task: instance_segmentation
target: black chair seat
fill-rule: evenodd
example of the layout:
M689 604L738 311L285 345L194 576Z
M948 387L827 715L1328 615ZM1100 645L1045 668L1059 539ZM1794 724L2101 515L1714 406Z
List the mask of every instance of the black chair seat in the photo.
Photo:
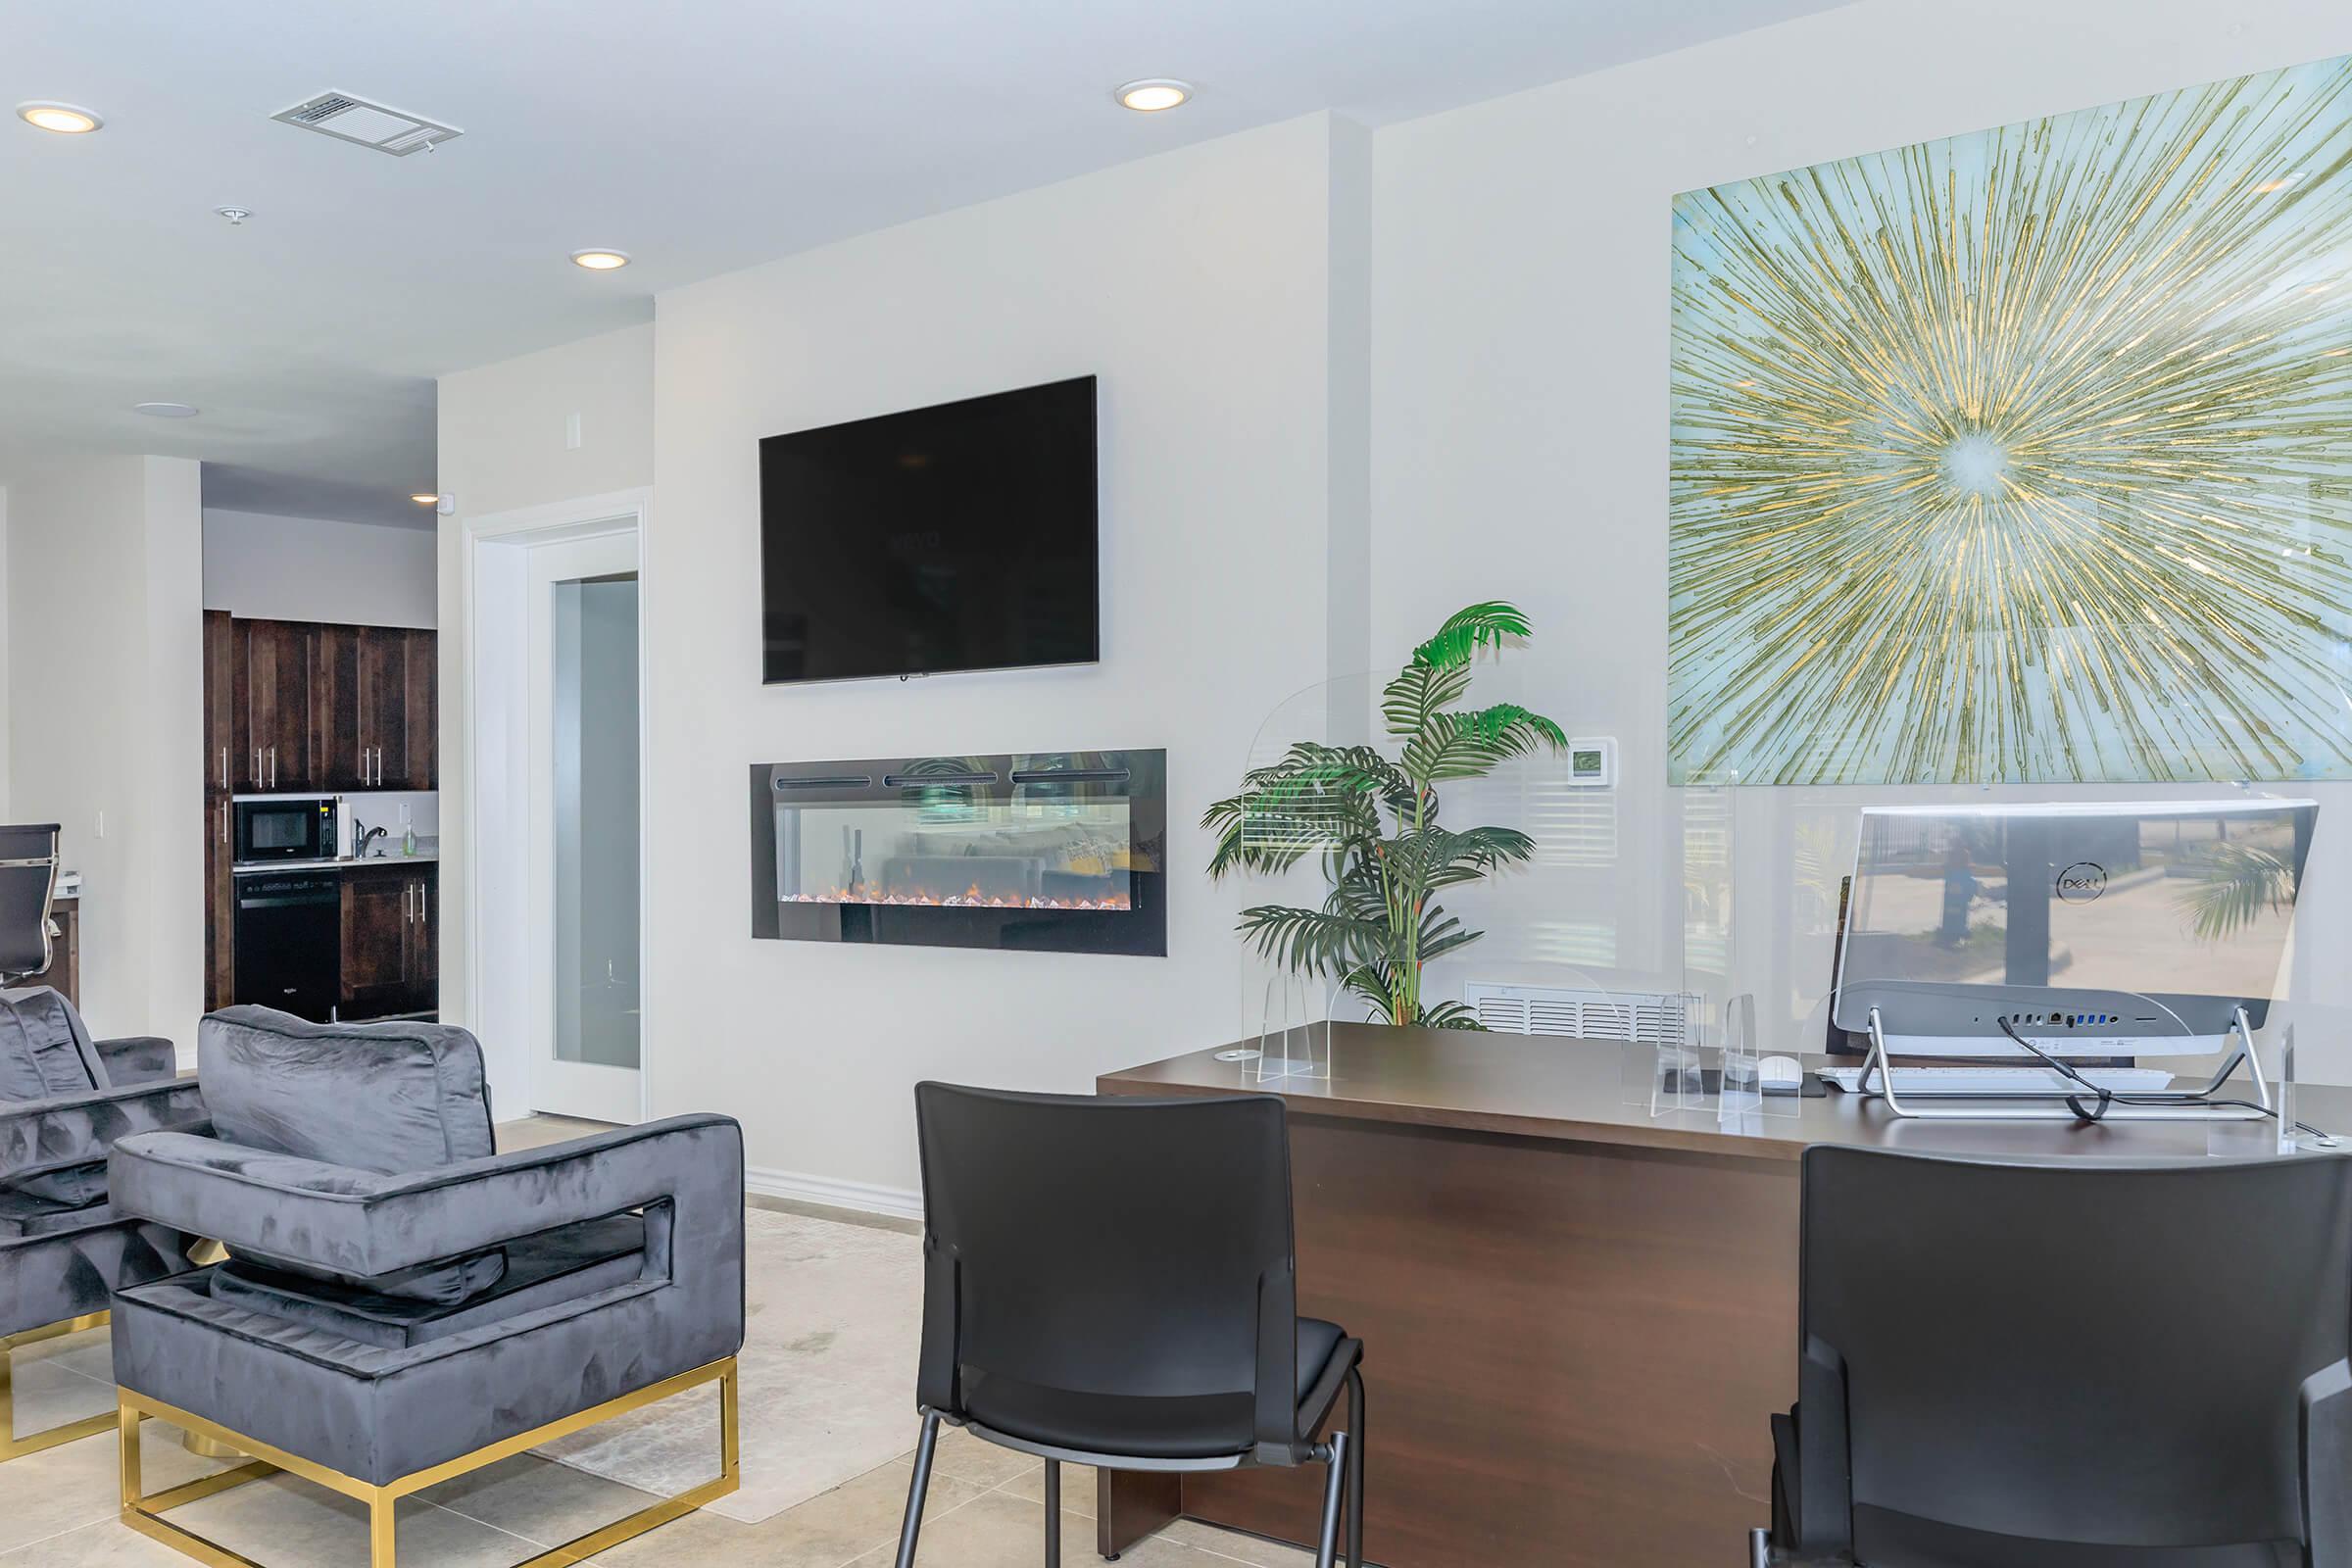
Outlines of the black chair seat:
M993 1431L1030 1443L1084 1452L1156 1459L1212 1459L1247 1454L1255 1445L1253 1396L1250 1392L1162 1397L1107 1395L1039 1386L966 1365L962 1370L963 1410L971 1419ZM1347 1337L1337 1324L1303 1317L1298 1323L1298 1381L1300 1438L1307 1438L1326 1411L1304 1408ZM1336 1382L1321 1402L1327 1407Z

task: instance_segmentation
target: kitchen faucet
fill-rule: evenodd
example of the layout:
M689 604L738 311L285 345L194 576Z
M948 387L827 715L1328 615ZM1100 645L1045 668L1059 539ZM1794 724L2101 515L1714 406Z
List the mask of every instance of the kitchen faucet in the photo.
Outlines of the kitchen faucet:
M371 828L364 826L355 815L353 822L355 832L354 858L366 858L371 842L376 839L388 836L388 829L380 826Z

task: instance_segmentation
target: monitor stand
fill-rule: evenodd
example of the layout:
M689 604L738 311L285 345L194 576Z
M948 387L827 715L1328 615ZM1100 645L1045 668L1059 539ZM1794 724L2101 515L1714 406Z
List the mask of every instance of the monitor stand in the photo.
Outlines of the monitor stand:
M2101 1119L2107 1121L2232 1122L2270 1119L2275 1113L2270 1087L2264 1078L2248 1014L2242 1005L2235 1009L2230 1032L2237 1044L2203 1089L2133 1095L2132 1104L2112 1103ZM1893 1114L1906 1119L1963 1121L2081 1121L2081 1117L2068 1105L2039 1103L2014 1096L1937 1096L1933 1104L1915 1099L1907 1104L1894 1090L1886 1032L1879 1007L1873 1006L1868 1015L1870 1050L1856 1087L1862 1095L1878 1095ZM2222 1103L2213 1099L2242 1060L2248 1064L2256 1104ZM1953 1100L1978 1102L1954 1105Z

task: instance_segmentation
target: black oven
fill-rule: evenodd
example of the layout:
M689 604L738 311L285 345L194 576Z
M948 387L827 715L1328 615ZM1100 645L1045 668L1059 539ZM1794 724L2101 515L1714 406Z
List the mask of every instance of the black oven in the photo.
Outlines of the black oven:
M239 865L273 861L333 859L337 855L337 807L332 797L284 797L238 800L234 804L235 831L234 859Z

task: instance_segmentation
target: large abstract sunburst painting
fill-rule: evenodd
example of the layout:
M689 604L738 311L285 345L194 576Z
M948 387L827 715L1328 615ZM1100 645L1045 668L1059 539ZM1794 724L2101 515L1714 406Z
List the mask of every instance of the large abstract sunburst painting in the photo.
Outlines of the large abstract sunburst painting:
M1789 783L2352 778L2352 58L2275 72L1686 194L1674 202L1669 755L1675 779Z

